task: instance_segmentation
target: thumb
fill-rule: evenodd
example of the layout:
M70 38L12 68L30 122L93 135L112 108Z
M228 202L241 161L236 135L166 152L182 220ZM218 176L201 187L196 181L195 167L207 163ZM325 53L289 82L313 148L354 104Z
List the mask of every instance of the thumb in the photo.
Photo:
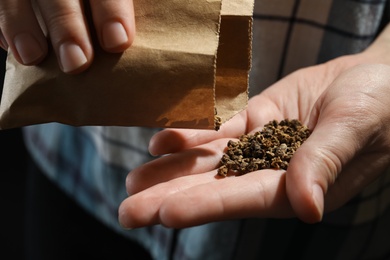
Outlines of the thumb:
M310 223L320 222L325 208L336 208L348 200L357 190L362 188L363 184L359 186L353 191L350 186L359 179L368 179L372 177L362 171L364 163L359 155L374 138L376 134L373 130L378 128L381 124L378 101L374 102L372 90L381 90L383 84L374 84L372 79L381 77L373 77L374 73L369 73L370 77L366 77L357 69L340 77L332 83L319 99L312 112L309 128L313 130L312 134L296 152L290 162L286 175L286 191L291 205L296 214L301 220ZM337 181L336 185L342 183L344 184L336 186L340 196L331 200L326 201L329 205L324 204L324 197L330 187Z
M321 221L324 210L324 196L329 188L335 181L341 171L343 165L348 162L355 152L352 147L342 145L349 142L355 138L351 132L339 128L344 128L347 126L341 126L335 122L329 124L320 122L317 126L309 138L296 152L290 162L286 176L286 191L292 207L298 217L305 222L309 223L313 223Z

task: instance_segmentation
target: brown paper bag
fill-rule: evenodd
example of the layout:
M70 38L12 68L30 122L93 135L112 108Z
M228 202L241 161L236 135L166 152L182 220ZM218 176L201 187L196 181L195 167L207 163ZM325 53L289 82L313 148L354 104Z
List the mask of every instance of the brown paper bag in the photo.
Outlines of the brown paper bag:
M137 32L133 46L122 54L108 54L99 49L95 49L95 58L91 68L79 75L67 75L59 70L55 56L52 52L40 66L23 66L17 63L12 54L8 54L4 88L0 106L0 129L4 129L50 122L57 122L76 126L87 125L167 127L214 129L246 107L248 96L248 74L250 66L253 0L192 0L186 1L164 0L134 0Z

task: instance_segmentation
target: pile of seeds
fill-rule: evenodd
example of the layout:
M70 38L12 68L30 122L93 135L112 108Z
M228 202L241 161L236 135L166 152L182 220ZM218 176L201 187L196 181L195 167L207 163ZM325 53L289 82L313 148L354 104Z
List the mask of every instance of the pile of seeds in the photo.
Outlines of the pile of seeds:
M310 135L310 130L298 120L294 119L292 120L286 119L279 122L274 120L265 125L262 130L253 134L242 135L237 142L230 140L227 145L227 151L222 157L220 163L221 165L218 170L218 174L225 177L231 171L237 174L243 174L262 169L287 169L290 160L295 152Z

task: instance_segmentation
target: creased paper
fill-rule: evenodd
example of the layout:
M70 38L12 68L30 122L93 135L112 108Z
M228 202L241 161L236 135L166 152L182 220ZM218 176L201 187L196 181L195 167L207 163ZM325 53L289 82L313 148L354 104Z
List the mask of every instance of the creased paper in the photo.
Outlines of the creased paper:
M0 129L4 129L51 122L57 122L76 126L89 125L116 126L139 126L168 128L173 127L183 128L216 129L215 119L219 118L223 123L245 108L248 100L248 75L250 67L253 0L158 0L134 0L137 33L132 47L121 54L109 54L96 47L93 65L86 71L77 75L68 75L59 70L56 58L53 52L39 66L25 66L18 64L11 53L8 54L4 87L0 107Z

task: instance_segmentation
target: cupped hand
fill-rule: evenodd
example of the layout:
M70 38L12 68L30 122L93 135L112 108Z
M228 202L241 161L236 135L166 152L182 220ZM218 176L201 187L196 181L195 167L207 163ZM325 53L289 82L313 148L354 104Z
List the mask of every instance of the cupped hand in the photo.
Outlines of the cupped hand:
M313 223L321 220L324 212L339 208L379 176L390 163L390 113L388 106L390 99L390 66L377 64L354 66L359 63L360 55L342 57L324 64L299 70L283 79L250 100L247 109L223 125L220 131L184 130L167 129L155 135L151 140L149 149L152 154L165 155L134 170L128 176L126 184L129 197L123 201L119 209L119 220L123 227L133 228L157 224L180 228L216 221L239 218L256 217L269 217L276 218L297 217L306 222ZM265 124L274 119L280 120L285 118L299 119L312 130L311 136L297 151L290 162L288 170L261 170L243 175L224 178L217 178L217 167L228 141L244 134L260 130Z
M5 51L9 48L20 63L26 65L37 65L46 57L49 48L48 44L52 45L57 57L60 69L66 73L78 73L88 68L93 60L93 44L91 40L91 31L95 30L101 47L108 52L122 52L131 45L135 34L135 27L133 5L132 0L109 0L89 1L94 28L89 27L87 20L87 8L82 4L88 1L72 0L0 0L0 45ZM50 38L50 44L46 39Z

